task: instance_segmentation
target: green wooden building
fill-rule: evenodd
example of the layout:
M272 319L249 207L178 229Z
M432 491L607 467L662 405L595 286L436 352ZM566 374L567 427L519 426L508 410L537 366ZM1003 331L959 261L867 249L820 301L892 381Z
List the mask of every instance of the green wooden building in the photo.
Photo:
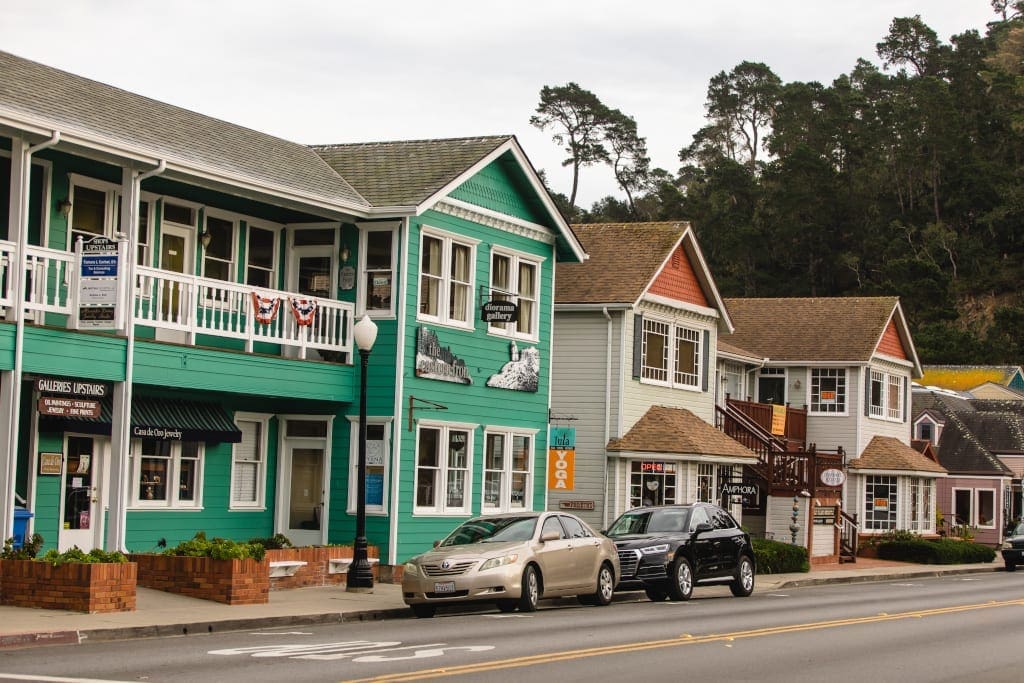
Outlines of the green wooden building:
M379 327L367 374L367 535L385 564L400 564L471 514L545 507L555 263L583 261L585 252L552 202L514 136L313 146L292 143L0 52L0 186L0 306L0 521L6 538L29 511L28 531L43 535L47 547L102 547L144 551L190 538L196 531L241 540L283 533L296 544L350 543L355 529L360 365L351 333L355 321L367 315Z

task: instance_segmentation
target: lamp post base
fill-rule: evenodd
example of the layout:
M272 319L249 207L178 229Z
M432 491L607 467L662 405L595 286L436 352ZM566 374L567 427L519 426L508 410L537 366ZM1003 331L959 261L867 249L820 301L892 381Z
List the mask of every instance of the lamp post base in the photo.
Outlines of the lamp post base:
M361 536L356 538L353 549L353 562L348 571L346 591L357 593L373 593L374 581L371 567L367 555L367 539Z

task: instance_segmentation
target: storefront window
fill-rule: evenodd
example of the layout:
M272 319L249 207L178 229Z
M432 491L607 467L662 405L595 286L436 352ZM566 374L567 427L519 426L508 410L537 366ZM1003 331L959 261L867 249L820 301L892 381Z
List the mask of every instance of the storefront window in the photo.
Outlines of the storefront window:
M483 507L485 512L531 509L529 487L533 448L533 434L519 434L512 432L498 432L488 427L485 441Z
M204 446L199 442L182 442L145 439L132 442L135 484L133 505L140 507L197 507L201 505L201 457Z
M469 458L472 451L472 434L471 430L441 424L437 425L421 425L418 432L416 462L416 512L467 513L469 506Z
M659 461L632 461L630 467L630 506L635 507L676 503L677 480L676 463Z
M865 530L887 530L896 528L897 512L897 478L890 476L868 476L865 491Z

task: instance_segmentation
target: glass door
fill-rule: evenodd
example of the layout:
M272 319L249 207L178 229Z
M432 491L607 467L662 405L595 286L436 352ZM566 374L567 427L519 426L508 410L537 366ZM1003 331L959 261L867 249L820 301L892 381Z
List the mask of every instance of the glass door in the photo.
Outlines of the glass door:
M326 454L323 445L304 445L296 443L287 443L285 456L286 462L287 484L285 488L287 500L283 501L283 506L287 516L285 534L295 546L324 544L326 538L326 527L324 499L325 495L325 486L324 481Z
M67 436L62 489L61 512L62 523L58 535L58 550L64 551L74 546L86 551L102 546L102 507L100 503L101 493L101 449L95 438L83 436Z

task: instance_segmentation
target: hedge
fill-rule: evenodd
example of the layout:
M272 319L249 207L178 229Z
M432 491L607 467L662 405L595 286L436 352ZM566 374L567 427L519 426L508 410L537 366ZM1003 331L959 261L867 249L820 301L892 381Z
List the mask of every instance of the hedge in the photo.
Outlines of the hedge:
M878 544L877 551L879 559L903 561L925 564L963 564L992 562L995 557L995 550L989 546L971 542L952 539L926 540L922 538L913 540L885 541Z
M810 568L807 549L803 547L777 541L757 538L752 540L757 574L771 574L801 572L808 572Z

